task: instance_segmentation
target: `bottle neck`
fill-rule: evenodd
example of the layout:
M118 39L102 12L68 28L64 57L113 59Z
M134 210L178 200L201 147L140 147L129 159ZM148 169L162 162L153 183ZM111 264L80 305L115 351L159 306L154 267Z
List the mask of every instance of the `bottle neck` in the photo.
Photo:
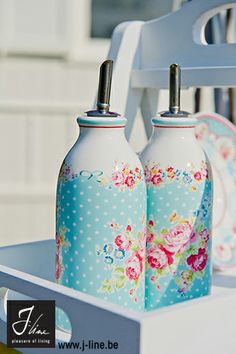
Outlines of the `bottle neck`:
M105 139L124 138L124 127L106 127L96 126L90 127L80 126L79 124L80 133L80 137L82 138L86 136L87 137L92 137L98 139Z
M127 120L126 118L122 117L107 117L87 116L78 117L77 122L79 126L80 130L80 138L86 137L90 136L96 139L116 138L124 138L124 130Z
M194 125L193 127L187 126L189 127L181 126L176 127L172 126L161 126L163 127L158 126L154 126L153 131L153 137L154 139L158 137L167 137L172 140L173 139L196 139L195 134L195 129Z
M162 117L158 116L152 119L153 129L153 140L157 137L162 138L160 137L167 138L171 141L174 140L183 139L187 139L196 140L195 135L195 127L197 122L195 118L189 118L183 117L185 118L173 117Z

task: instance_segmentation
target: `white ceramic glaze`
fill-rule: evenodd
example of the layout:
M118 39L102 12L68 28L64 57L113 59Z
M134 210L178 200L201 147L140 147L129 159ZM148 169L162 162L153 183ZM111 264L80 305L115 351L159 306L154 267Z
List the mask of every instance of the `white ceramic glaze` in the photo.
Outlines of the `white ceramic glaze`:
M212 190L211 173L209 164L205 154L195 137L196 118L177 118L157 117L152 120L154 127L152 137L140 155L146 179L147 191L147 244L146 289L146 308L149 310L209 294L211 282L211 224Z
M64 160L59 175L57 192L56 249L56 278L59 283L84 292L124 306L138 310L144 310L144 276L146 213L146 189L142 165L137 155L133 152L124 136L125 118L78 117L80 132L78 139ZM59 324L64 329L68 329L65 317L60 313Z
M182 169L186 168L186 165L190 163L197 164L202 160L205 160L205 155L199 144L195 138L195 133L194 128L196 124L196 118L178 118L178 125L172 125L176 123L176 118L158 117L157 116L158 122L163 122L163 127L159 124L152 123L154 127L152 135L148 143L140 155L142 163L144 163L149 160L157 159L161 165L175 165Z
M90 169L97 170L102 170L104 174L111 175L114 170L114 161L126 161L131 165L135 165L142 169L140 161L129 145L124 134L124 129L127 120L123 117L118 119L114 118L106 118L90 117L84 116L77 119L80 129L79 137L67 156L67 163L71 163L75 166L76 170Z

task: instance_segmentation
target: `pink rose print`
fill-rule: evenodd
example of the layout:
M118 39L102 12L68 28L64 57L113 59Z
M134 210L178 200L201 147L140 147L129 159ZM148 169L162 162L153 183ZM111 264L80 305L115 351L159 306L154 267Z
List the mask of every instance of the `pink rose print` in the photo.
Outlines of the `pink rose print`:
M209 177L209 173L207 168L203 168L202 171L202 173L203 177L204 177L208 179Z
M153 220L149 220L149 226L152 226L150 227L154 226L154 224Z
M139 239L139 255L143 258L144 258L146 249L146 233L144 232L142 236Z
M142 274L144 273L144 261L146 246L146 235L147 231L145 214L141 219L143 227L140 231L136 231L129 220L125 227L114 222L109 223L112 228L117 231L112 243L106 244L101 248L96 244L96 254L103 257L104 262L110 264L109 271L111 271L110 279L104 279L98 292L109 292L124 288L127 284L129 287L129 294L134 302L138 302L137 292L143 280ZM108 258L110 262L107 262Z
M156 245L152 247L147 251L148 256L147 259L149 265L153 268L162 269L169 265L173 264L174 261L172 252L170 252L161 245Z
M60 241L58 233L56 231L56 246L60 246Z
M131 297L132 296L133 296L135 292L135 289L130 289L129 293Z
M72 170L72 166L67 164L64 160L60 170L59 175L59 181L66 181L66 182L74 179L78 177L78 175Z
M201 171L200 173L199 171L195 173L194 176L195 180L200 181L202 178Z
M194 272L203 270L206 266L207 261L208 257L208 256L206 253L206 249L200 248L199 247L198 254L194 254L190 255L187 259L187 263Z
M147 183L151 182L152 178L152 172L150 170L146 169L144 171L145 180Z
M142 172L139 168L134 166L134 169L130 169L128 164L123 164L121 170L118 170L118 166L115 167L115 171L112 174L111 179L115 186L120 187L121 192L127 188L133 190L138 183L142 180Z
M192 233L192 227L189 222L184 222L184 223L176 225L176 226L170 228L169 232L164 235L165 242L166 240L166 244L165 246L168 251L176 253L185 247L189 241L191 233Z
M120 186L124 185L125 181L125 178L122 172L118 171L117 171L113 173L112 176L112 180L116 186Z
M122 249L122 245L124 241L123 242L122 235L117 235L115 239L115 244L117 245L119 249Z
M160 185L167 184L177 181L182 184L183 184L192 191L196 190L198 184L200 185L205 179L209 178L208 174L207 163L204 161L202 161L200 166L195 168L194 166L187 170L182 170L176 169L172 166L168 166L162 169L159 163L154 163L152 164L148 163L145 167L144 174L147 187L159 187Z
M127 178L126 176L125 183L129 188L132 188L134 186L135 182L134 178L132 176L128 176Z
M56 232L56 273L55 275L56 279L59 279L64 269L63 262L61 256L61 248L67 249L70 245L69 241L65 239L65 233L67 232L67 228L65 227L60 227L59 232Z
M154 233L149 230L151 228L155 225L154 224L153 220L149 220L148 224L149 228L147 228L147 243L151 243L154 239Z
M190 243L195 243L197 240L197 233L194 231L193 230L190 236Z
M174 179L175 175L175 172L173 167L169 167L166 169L168 178L173 179Z
M209 235L210 237L209 232L207 228L204 228L200 233L200 235L205 242L207 242L209 239Z
M115 239L115 243L117 246L119 250L126 249L124 250L129 251L130 248L132 244L133 243L129 240L128 239L127 235L123 235L119 234L120 235L117 235Z
M162 179L160 174L155 174L152 178L151 180L154 186L155 184L155 186L162 182Z
M131 232L132 228L131 229L131 225L127 225L126 230L126 231Z
M60 257L57 253L56 256L56 271L55 276L57 280L59 279L62 273L62 266Z
M61 249L60 239L58 235L58 233L56 233L56 271L55 276L57 280L60 278L62 271L62 267L60 255L60 247Z
M137 167L135 168L136 176L139 180L140 179L142 178L140 169Z
M202 220L198 223L198 219L195 219L194 227L192 224L193 217L197 213L191 211L188 218L183 219L183 217L173 210L168 219L169 223L158 226L154 221L153 216L149 219L147 229L147 268L149 271L148 279L158 290L162 291L161 277L164 280L168 273L174 278L178 288L178 292L183 294L189 291L197 278L203 278L206 274L200 271L207 267L208 255L208 243L210 236L209 231ZM203 175L201 170L201 176Z
M134 280L138 279L143 269L143 267L142 258L138 252L134 252L127 261L126 264L126 268L125 270L126 274L130 280Z
M154 239L154 234L152 233L148 233L147 238L147 243L151 243Z

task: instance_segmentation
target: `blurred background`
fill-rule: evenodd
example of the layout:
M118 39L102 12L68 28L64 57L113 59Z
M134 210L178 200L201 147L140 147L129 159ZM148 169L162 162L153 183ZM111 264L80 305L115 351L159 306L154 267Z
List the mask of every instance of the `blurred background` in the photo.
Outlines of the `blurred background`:
M98 80L99 66L106 57L112 32L115 26L121 22L129 20L147 20L156 18L176 10L183 5L185 1L168 0L24 0L0 0L0 164L1 168L0 179L0 246L49 238L54 235L55 194L58 171L65 155L79 134L75 118L93 106ZM213 90L209 88L185 90L182 95L182 107L192 112L202 110L219 112L234 120L234 89ZM231 12L225 12L216 17L206 28L208 43L230 42L235 41L235 22ZM146 143L146 139L140 114L138 113L130 142L135 151L141 150ZM160 94L158 110L166 109L168 105L167 93L163 90Z

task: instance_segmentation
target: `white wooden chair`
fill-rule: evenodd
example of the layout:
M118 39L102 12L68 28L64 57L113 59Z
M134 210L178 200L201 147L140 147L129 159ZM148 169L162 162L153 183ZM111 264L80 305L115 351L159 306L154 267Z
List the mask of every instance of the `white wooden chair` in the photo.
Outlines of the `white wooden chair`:
M126 134L129 139L137 111L140 106L147 136L149 137L152 130L150 122L150 118L156 114L158 99L158 90L168 88L168 68L171 63L176 62L182 66L182 87L202 87L206 86L219 87L227 86L231 87L236 86L236 44L226 44L208 45L205 39L205 27L210 18L220 11L236 6L236 0L193 0L184 5L180 10L158 19L146 22L138 21L124 22L117 26L113 34L108 58L114 60L112 106L113 110L118 111L128 118Z

